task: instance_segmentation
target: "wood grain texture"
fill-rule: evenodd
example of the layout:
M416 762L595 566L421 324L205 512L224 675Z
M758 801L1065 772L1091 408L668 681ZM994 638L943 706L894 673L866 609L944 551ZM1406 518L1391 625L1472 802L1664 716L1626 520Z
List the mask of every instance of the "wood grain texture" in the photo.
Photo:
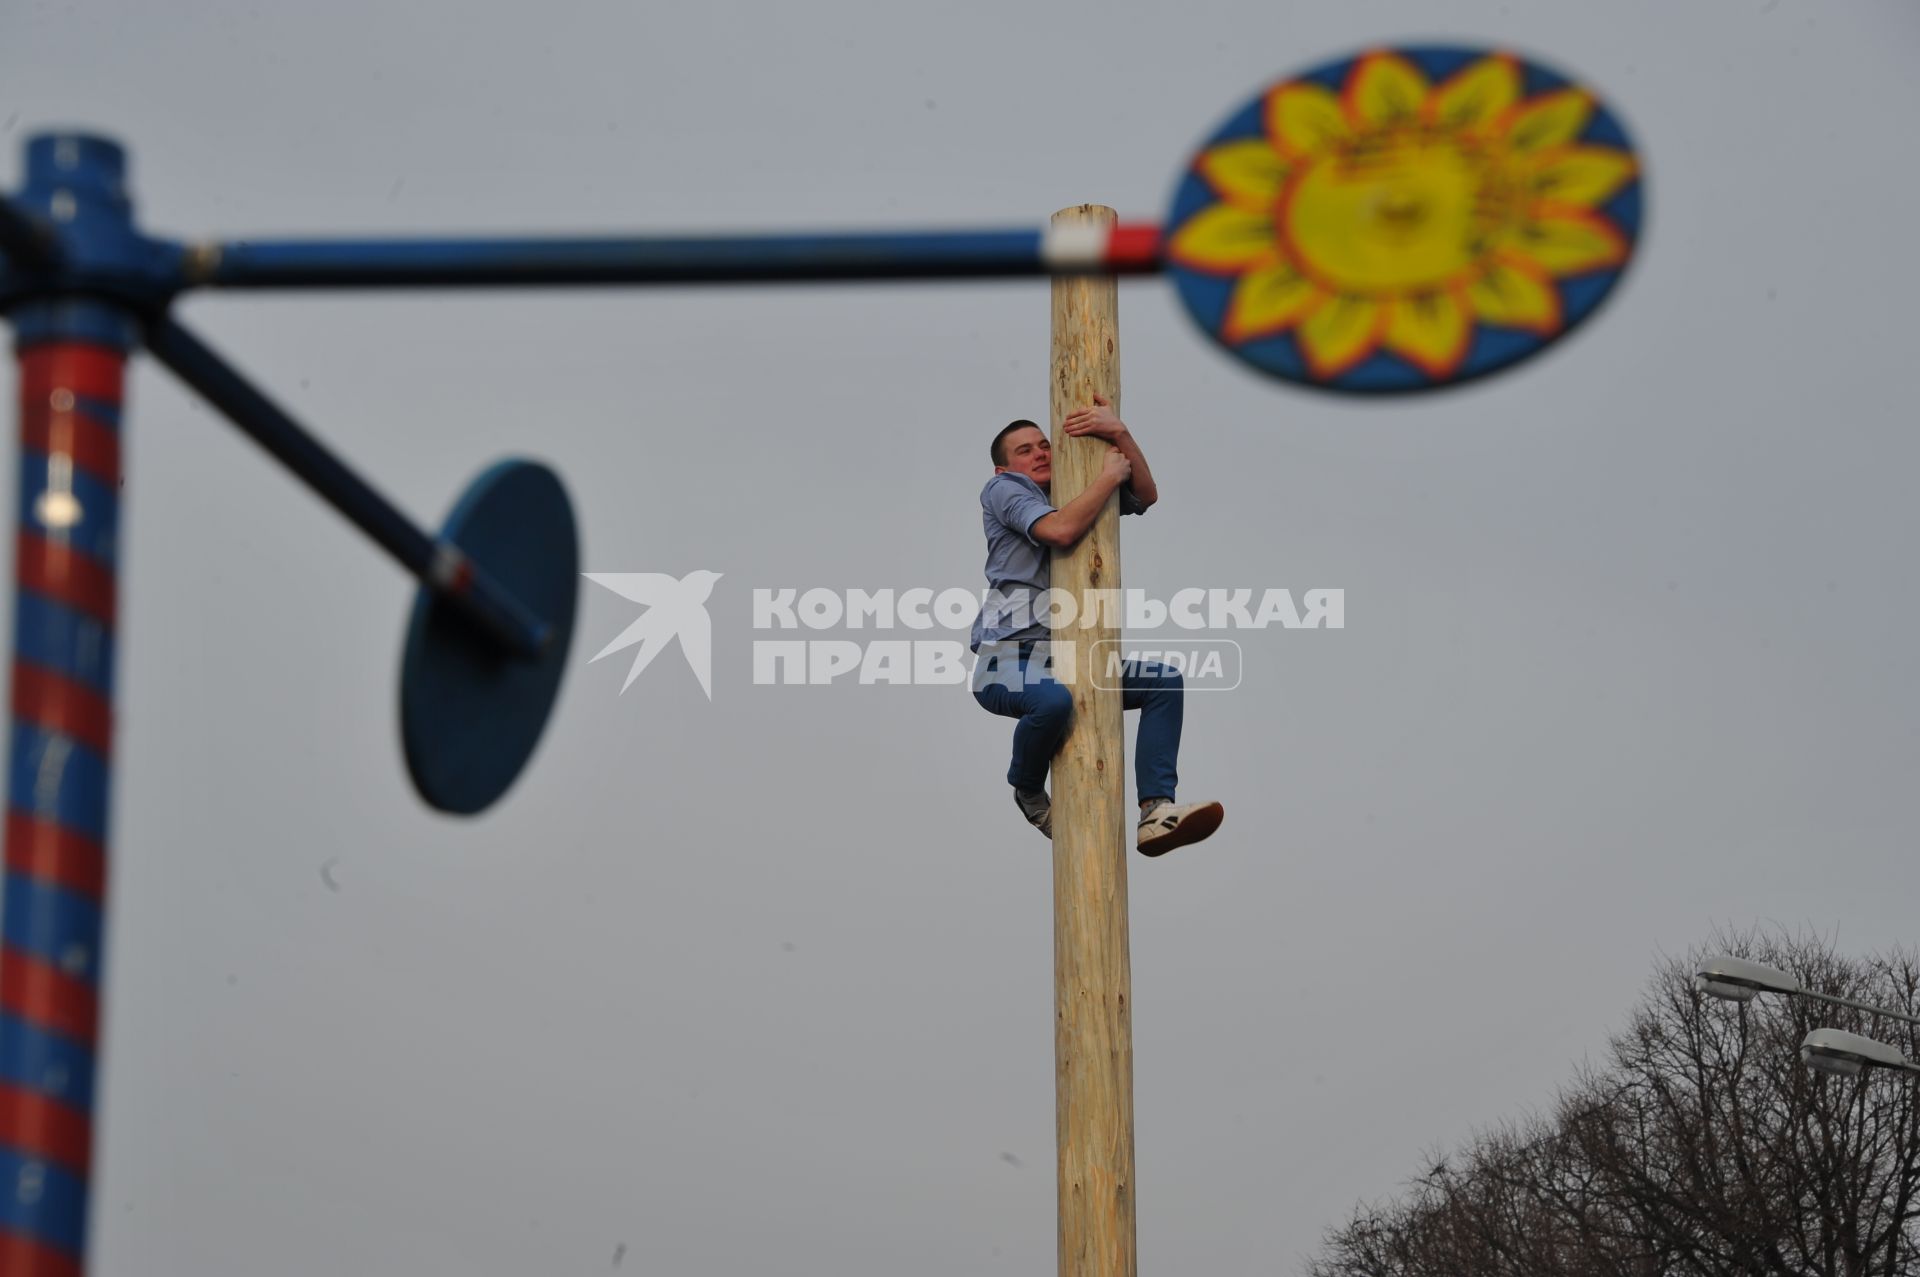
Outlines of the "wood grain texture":
M1121 694L1112 680L1092 677L1096 652L1103 662L1119 629L1105 613L1091 626L1084 615L1052 635L1062 682L1072 681L1075 720L1053 766L1053 815L1059 1262L1061 1277L1133 1277L1136 1271L1130 972ZM1120 408L1117 284L1112 276L1055 277L1052 283L1051 419L1053 455L1052 504L1063 507L1097 475L1108 447L1104 440L1067 437L1060 429L1065 416L1100 392ZM1091 589L1121 589L1117 499L1110 497L1094 526L1071 550L1053 552L1051 585L1083 601ZM1053 224L1110 224L1118 219L1110 208L1083 204L1054 214Z

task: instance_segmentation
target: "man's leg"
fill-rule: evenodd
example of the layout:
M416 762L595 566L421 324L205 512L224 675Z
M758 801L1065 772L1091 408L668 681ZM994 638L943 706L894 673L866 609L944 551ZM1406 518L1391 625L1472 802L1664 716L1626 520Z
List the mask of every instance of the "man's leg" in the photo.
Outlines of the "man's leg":
M1184 681L1178 669L1149 662L1127 662L1123 667L1123 708L1142 712L1136 740L1136 781L1141 804L1141 820L1136 840L1137 849L1150 857L1207 838L1220 827L1225 812L1219 802L1176 804L1177 758L1183 719Z
M1143 805L1155 798L1171 801L1176 797L1178 753L1183 721L1184 693L1183 677L1177 669L1152 662L1127 661L1122 667L1123 709L1140 711L1135 753L1137 791Z
M1019 720L1013 735L1012 756L1007 778L1014 789L1016 802L1029 821L1050 837L1050 806L1045 793L1045 784L1052 757L1062 745L1073 717L1071 692L1052 679L1050 665L1038 654L1034 658L1006 656L990 674L976 673L974 697L988 711Z

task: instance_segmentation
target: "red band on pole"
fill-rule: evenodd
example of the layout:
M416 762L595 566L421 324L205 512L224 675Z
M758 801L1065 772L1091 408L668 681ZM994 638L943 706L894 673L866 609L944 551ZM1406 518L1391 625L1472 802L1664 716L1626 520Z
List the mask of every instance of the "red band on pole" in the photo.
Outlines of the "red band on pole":
M0 1272L10 1277L84 1277L79 1260L24 1236L0 1228Z
M52 732L71 737L87 745L104 758L111 757L111 709L106 698L83 685L49 670L16 659L13 670L12 711L14 716Z
M26 349L20 356L21 381L20 392L23 411L30 412L34 406L49 406L54 391L65 390L74 395L120 405L123 393L125 355L109 348L69 342L58 342Z
M34 1024L92 1048L95 1042L98 1015L97 994L89 985L73 979L31 955L10 946L0 950L0 1007Z
M5 862L8 870L73 891L97 903L104 899L106 876L105 849L94 840L53 823L18 812L8 812L5 829Z
M111 568L68 546L22 530L17 537L16 578L19 587L45 596L94 617L112 627L115 617L115 579Z
M79 411L57 412L43 404L22 406L22 444L26 449L54 456L68 456L75 467L108 485L118 485L120 464L119 439L116 431Z
M82 1176L89 1170L91 1126L87 1114L46 1096L0 1082L0 1145L56 1162Z

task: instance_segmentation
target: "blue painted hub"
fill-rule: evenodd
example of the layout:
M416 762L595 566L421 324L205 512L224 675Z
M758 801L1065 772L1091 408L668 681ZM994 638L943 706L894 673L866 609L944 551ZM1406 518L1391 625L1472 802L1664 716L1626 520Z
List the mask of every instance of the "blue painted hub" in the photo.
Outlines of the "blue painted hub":
M52 298L70 304L78 294L109 299L149 311L164 306L184 284L184 250L180 245L144 235L135 225L126 183L127 163L123 149L109 139L81 133L39 134L27 142L24 182L12 202L55 232L59 262L41 271L0 256L0 309L8 309L27 299ZM108 334L80 333L79 338L120 340L118 328Z
M574 625L580 572L577 535L571 504L557 476L544 465L512 459L493 466L475 480L450 514L442 534L553 628L552 642L536 659L511 656L431 589L421 589L413 609L403 655L400 705L403 746L409 771L424 801L441 811L474 815L491 805L514 783L535 748L558 693Z

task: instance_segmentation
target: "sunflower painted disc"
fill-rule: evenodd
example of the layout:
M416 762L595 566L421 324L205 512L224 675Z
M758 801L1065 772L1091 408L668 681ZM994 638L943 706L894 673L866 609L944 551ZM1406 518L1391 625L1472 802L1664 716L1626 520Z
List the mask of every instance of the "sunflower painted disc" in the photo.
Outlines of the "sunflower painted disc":
M1619 279L1633 251L1641 220L1640 165L1624 128L1593 92L1536 63L1501 50L1423 46L1371 50L1273 85L1227 121L1199 152L1177 190L1166 225L1165 262L1185 303L1206 331L1236 356L1275 376L1323 388L1366 393L1418 391L1448 386L1509 367L1548 346L1593 312Z

